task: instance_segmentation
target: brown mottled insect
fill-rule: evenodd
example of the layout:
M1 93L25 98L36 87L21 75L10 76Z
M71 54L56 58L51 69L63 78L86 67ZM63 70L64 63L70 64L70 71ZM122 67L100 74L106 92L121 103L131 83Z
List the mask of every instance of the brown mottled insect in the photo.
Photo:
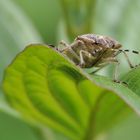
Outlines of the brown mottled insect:
M131 63L128 57L126 52L130 51L128 50L124 50L120 49L122 46L119 42L115 40L110 37L100 35L92 34L86 34L77 37L72 44L69 45L63 41L59 42L66 48L60 50L58 49L62 54L64 54L70 59L77 65L78 65L82 68L86 68L97 67L97 68L98 69L93 72L94 73L101 69L105 66L110 63L113 63L117 65L118 67L119 63L116 57L118 54L123 53L130 67L132 68L134 67ZM117 66L114 74L114 81L118 82L117 77L116 78ZM138 54L138 52L136 51L131 51L134 53Z

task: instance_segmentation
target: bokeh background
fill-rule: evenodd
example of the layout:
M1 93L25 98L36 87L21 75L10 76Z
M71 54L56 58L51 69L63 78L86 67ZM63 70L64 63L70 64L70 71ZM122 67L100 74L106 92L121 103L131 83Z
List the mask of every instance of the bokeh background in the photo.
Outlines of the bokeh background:
M24 49L27 44L36 43L42 43L58 45L59 41L63 39L70 43L77 35L87 33L105 34L113 37L123 44L124 49L136 50L140 50L140 38L139 40L140 32L140 1L138 0L95 0L0 0L0 82L1 84L4 69L19 52ZM16 118L10 116L5 112L10 110L5 101L1 90L0 97L0 140L38 140L40 139L36 133L32 129L29 125ZM108 140L140 140L140 134L139 132L140 128L140 119L134 114L129 117L123 122L119 124L109 132ZM123 56L120 56L121 65L120 68L120 75L128 71L128 67ZM133 63L136 64L140 63L140 57L130 53L129 55ZM107 72L109 76L113 68L110 68Z

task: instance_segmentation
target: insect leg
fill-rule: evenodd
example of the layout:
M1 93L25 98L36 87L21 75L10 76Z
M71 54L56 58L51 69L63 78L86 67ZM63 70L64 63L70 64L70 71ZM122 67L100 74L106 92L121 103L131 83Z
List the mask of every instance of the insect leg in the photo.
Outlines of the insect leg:
M81 64L81 60L83 59L83 56L82 56L79 58L79 55L74 50L73 48L77 47L77 46L83 45L83 42L79 40L78 40L71 44L70 46L67 46L70 50L73 53L78 60L80 60L80 64ZM84 60L83 60L84 63ZM83 55L81 54L81 55Z
M108 63L106 63L102 65L98 68L89 74L93 74L97 72L106 66Z
M130 52L131 52L135 54L140 54L138 51L132 50L132 51L127 49L125 50L120 50L120 52L127 52L125 53ZM133 68L134 68L138 66L140 66L140 64L138 64L132 67Z
M117 58L111 57L110 58L106 58L102 60L100 64L97 65L98 68L96 70L90 73L92 74L97 72L107 65L110 64L118 62L119 61L115 59Z
M89 52L82 50L81 49L79 53L80 57L80 64L78 64L82 67L84 67L85 63L83 55L85 54L86 56L91 57L91 54Z
M66 49L69 48L69 49L74 56L80 61L80 64L79 65L81 66L85 63L83 59L83 55L81 51L83 51L82 49L79 54L79 55L75 52L73 48L78 47L76 46L84 45L84 43L80 40L76 40L75 42L70 45L68 45L65 43L66 48L65 47L62 51ZM86 50L85 52L87 53ZM80 59L79 57L80 54ZM63 43L64 43L64 42L63 41Z
M127 85L127 83L123 81L118 80L118 68L120 63L118 62L113 63L115 64L115 67L113 77L113 81L117 83L121 83L125 85Z
M128 63L130 67L130 68L134 68L134 67L131 62L126 52L126 50L119 50L121 54L121 51L124 55L126 59L126 60Z
M60 53L61 52L65 49L69 47L69 46L71 46L64 41L62 40L58 43L62 46L64 47L62 48L61 49L58 45L56 48L56 51L57 49Z
M80 54L80 65L81 65L85 63L83 57L82 51L83 52L81 49Z
M75 48L75 47L84 45L84 42L81 40L77 40L69 46L71 46L71 48Z
M70 45L66 43L66 42L62 40L59 44L63 46L64 46L64 48L60 50L62 51L67 49L70 48L73 50L72 48L74 48L81 45L85 45L83 44L85 43L80 40L77 40L73 43Z
M116 82L120 82L118 79L117 81L118 77L118 68L120 63L118 61L114 62L115 66L115 67L113 75L113 81Z
M115 58L107 58L104 60L104 64L106 61L107 64L111 63L109 64L114 64L115 66L113 74L113 81L116 82L120 83L120 81L118 79L118 68L120 64L118 60Z
M79 40L76 40L75 42L69 45L63 41L60 42L60 44L64 46L64 48L58 51L62 52L66 50L69 50L80 62L80 58L79 55L74 51L76 50L72 49L80 45L83 45L83 42Z
M69 46L66 42L62 40L62 42L61 40L59 44L65 47L69 47Z
M110 64L114 64L115 66L113 74L113 81L118 83L122 83L126 85L128 84L124 82L118 80L118 68L120 63L119 63L117 59L113 58L107 58L106 60L105 58L102 64L98 66L99 68L89 74L93 74L97 72L107 65Z

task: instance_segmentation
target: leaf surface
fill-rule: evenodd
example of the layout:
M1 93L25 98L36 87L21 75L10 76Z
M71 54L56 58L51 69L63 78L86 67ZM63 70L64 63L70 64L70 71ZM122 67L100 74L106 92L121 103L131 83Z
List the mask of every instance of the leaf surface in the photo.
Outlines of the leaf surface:
M72 63L60 54L54 50L45 45L38 44L34 44L29 46L15 58L15 59L8 67L5 72L3 83L3 88L5 93L8 100L11 105L28 119L41 124L48 126L57 131L65 135L69 138L75 140L90 140L98 134L102 133L113 126L117 122L124 119L132 110L139 114L140 114L139 84L136 82L135 87L133 87L133 80L135 81L139 81L140 69L138 68L133 70L123 78L124 81L128 82L128 85L126 85L115 83L111 80L102 76L94 75L89 75L82 70L77 67ZM136 75L133 77L129 75Z

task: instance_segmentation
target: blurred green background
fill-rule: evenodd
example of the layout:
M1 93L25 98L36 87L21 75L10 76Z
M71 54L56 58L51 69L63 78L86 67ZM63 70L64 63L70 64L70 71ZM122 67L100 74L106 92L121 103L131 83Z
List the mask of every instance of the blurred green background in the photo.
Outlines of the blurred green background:
M140 1L138 0L97 0L57 0L0 0L0 67L0 81L2 80L4 68L7 66L16 55L19 52L24 49L25 45L32 43L44 43L57 45L60 40L72 41L76 35L86 33L94 33L103 34L111 36L115 38L123 44L124 48L135 50L140 50L139 46L140 42L139 36L140 34ZM11 117L4 112L0 111L0 140L38 140L40 139L27 124L13 117ZM118 125L109 132L108 140L140 140L140 135L139 131L140 129L140 120L137 116L133 115ZM0 110L5 110L9 109L6 104L4 98L2 94L0 94ZM122 63L120 67L122 74L128 70L128 68L123 57L120 57L121 63ZM130 54L131 60L136 64L140 61L139 57L132 54Z

